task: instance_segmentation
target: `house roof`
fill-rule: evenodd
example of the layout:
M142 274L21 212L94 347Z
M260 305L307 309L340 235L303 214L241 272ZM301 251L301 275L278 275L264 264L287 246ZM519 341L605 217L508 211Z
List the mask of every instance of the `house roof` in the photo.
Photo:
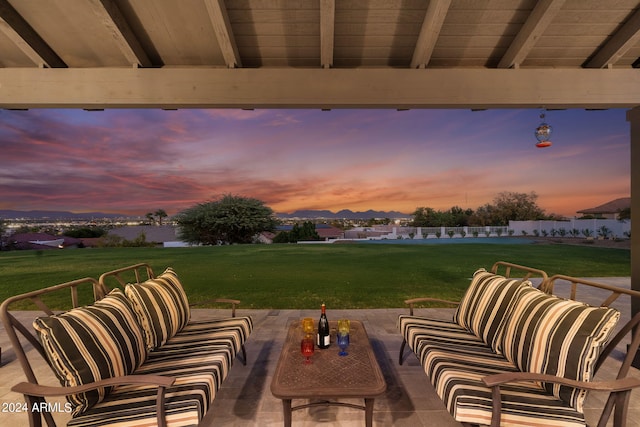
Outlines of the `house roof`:
M348 1L326 0L114 0L86 1L50 0L42 1L2 0L0 10L0 108L242 108L594 108L637 107L640 94L640 60L640 6L638 0L360 0Z
M11 236L11 241L18 247L23 249L36 248L51 248L59 246L59 241L62 241L62 246L70 246L82 243L81 239L65 236L56 236L46 233L16 233Z
M11 239L17 242L40 241L48 241L60 238L47 233L38 233L32 232L34 233L16 233L12 235Z
M314 224L314 227L319 236L324 239L329 238L335 238L344 236L344 231L336 227L334 227L328 224ZM293 229L293 225L285 224L281 224L276 227L276 231L285 231L289 232Z
M577 211L578 213L587 214L608 214L617 213L624 209L627 209L631 207L631 197L623 198L616 199L599 206L592 208Z
M344 231L338 228L323 224L322 226L317 226L316 231L321 239L344 237Z

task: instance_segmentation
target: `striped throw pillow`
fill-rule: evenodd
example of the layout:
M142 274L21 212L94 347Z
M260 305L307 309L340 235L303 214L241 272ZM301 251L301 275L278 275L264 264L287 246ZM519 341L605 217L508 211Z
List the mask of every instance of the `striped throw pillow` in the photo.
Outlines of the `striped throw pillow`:
M562 299L542 292L534 288L521 290L512 314L505 327L503 347L505 357L512 362L522 371L547 374L582 381L591 381L594 374L594 366L602 349L608 341L621 313L614 309L603 307L592 307L576 301ZM586 394L585 390L543 382L542 386L550 393L569 404L578 411L583 412L583 405Z
M38 334L52 368L63 386L77 386L104 379L131 374L143 363L147 355L142 331L130 303L120 289L114 289L106 297L90 306L70 310L62 314L35 319L33 325ZM72 404L74 416L82 413L97 403L101 402L110 391L111 386L93 391L68 396L67 400Z
M474 274L470 286L462 299L454 316L454 321L480 338L497 353L502 353L503 332L505 320L512 310L518 290L524 287L531 287L531 282L518 279L510 279L488 272L484 269L479 269Z
M150 279L140 284L126 284L125 293L132 303L145 335L146 345L149 350L156 349L164 344L184 327L190 321L190 309L187 297L176 273L171 268L167 268L161 275L154 279Z

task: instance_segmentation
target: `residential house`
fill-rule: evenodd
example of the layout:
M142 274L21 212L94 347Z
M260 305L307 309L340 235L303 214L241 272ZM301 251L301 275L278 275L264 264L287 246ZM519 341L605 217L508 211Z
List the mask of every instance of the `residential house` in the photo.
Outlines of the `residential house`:
M344 238L344 231L336 227L334 227L328 224L316 224L315 227L316 231L320 237L321 240L328 240Z
M602 205L592 208L577 211L578 214L582 214L583 216L588 215L592 216L596 218L609 219L618 219L620 212L626 209L630 209L631 205L631 197L621 198L610 201Z

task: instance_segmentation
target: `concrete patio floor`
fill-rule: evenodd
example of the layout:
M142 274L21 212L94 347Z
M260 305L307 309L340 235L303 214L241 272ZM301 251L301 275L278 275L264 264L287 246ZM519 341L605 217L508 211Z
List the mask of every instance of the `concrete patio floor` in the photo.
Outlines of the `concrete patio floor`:
M270 384L289 323L305 317L319 317L319 310L240 310L237 314L253 316L255 328L246 345L248 363L245 367L238 359L219 391L209 415L203 422L202 426L283 426L282 402L271 395ZM387 383L387 392L375 401L373 426L461 426L450 415L434 391L415 356L408 351L403 366L398 365L398 351L401 341L396 325L397 315L409 312L405 309L333 310L328 306L327 314L331 321L343 317L363 321ZM364 411L333 406L311 408L293 412L293 425L297 427L324 425L349 427L364 425ZM22 397L10 391L10 387L24 378L3 330L0 330L0 342L3 365L0 369L0 403L7 409L7 404L23 402ZM589 425L595 425L606 396L593 392L587 399L585 411ZM605 363L595 380L613 379L627 343L623 343L614 358ZM0 425L18 427L28 425L26 415L4 410L0 412ZM628 427L640 427L640 390L635 390L631 398ZM416 314L440 318L450 318L453 311L449 309L419 309ZM194 319L228 315L229 311L195 309L192 315ZM624 320L630 317L629 300L622 298L613 305L622 311ZM43 362L37 366L37 375L42 372L50 385L57 382ZM599 281L629 287L629 278L613 278ZM600 303L599 295L578 295L579 299L594 303ZM66 414L55 414L61 425L69 418ZM632 368L631 376L640 377L640 371ZM339 351L333 345L328 351ZM305 401L293 401L294 405ZM357 405L362 401L353 400Z

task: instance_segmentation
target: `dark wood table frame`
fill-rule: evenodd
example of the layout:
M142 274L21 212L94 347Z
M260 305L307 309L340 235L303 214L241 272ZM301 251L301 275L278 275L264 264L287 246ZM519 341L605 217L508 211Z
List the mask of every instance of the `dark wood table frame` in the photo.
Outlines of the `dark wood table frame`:
M337 322L330 322L332 333L332 345L327 349L315 349L311 364L305 364L300 349L300 343L304 335L299 321L295 321L290 324L286 339L279 359L271 385L271 392L277 398L282 399L284 415L284 427L291 427L292 411L318 406L335 405L365 410L365 426L372 427L374 399L386 391L386 384L363 324L359 321L351 320L349 355L345 356L338 356L339 349L335 341L335 331ZM359 405L336 401L345 398L364 398L364 405ZM292 406L292 399L309 399L310 403Z

